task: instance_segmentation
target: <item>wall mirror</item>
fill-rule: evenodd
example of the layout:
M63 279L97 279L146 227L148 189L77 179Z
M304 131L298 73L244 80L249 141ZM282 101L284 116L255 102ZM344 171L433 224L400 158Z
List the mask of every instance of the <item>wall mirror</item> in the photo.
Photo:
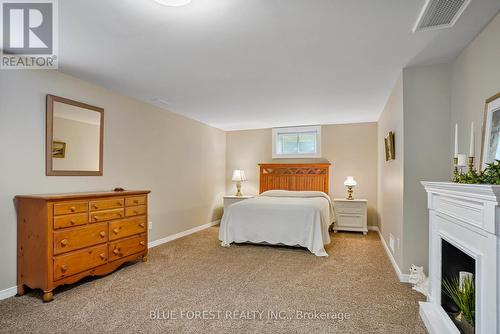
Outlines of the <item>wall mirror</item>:
M64 98L51 95L47 95L46 102L46 175L51 176L98 176L103 175L103 137L104 109Z
M481 166L481 170L485 169L487 163L495 162L496 160L500 160L500 92L486 100L483 123L482 134Z

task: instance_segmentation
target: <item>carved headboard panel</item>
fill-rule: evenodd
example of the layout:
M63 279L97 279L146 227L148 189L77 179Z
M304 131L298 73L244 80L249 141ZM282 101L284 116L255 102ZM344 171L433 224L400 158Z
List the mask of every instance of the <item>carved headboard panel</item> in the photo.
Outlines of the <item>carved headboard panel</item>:
M283 190L306 191L322 191L328 194L329 180L329 171L330 163L323 163L303 164L259 164L260 168L260 193L270 190Z

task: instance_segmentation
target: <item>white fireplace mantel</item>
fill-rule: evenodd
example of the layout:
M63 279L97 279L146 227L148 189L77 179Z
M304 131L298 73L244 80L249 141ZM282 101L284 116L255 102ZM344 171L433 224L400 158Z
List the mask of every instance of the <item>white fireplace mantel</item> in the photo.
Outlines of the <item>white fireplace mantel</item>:
M476 311L476 323L475 334L500 334L499 306L500 298L500 243L499 239L500 231L500 186L459 184L444 182L422 182L428 194L429 224L429 268L430 290L427 302L420 303L420 315L430 333L437 333L441 334L452 333L459 334L458 330L441 306L441 260L442 240L445 240L468 255L475 259Z

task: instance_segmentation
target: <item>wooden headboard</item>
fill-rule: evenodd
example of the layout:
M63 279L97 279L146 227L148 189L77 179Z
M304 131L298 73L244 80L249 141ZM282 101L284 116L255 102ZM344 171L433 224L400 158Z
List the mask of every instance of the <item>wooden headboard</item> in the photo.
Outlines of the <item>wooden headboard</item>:
M322 191L328 194L329 182L329 171L330 163L317 163L311 164L304 163L300 164L259 164L260 168L260 193L269 190L283 190L306 191Z

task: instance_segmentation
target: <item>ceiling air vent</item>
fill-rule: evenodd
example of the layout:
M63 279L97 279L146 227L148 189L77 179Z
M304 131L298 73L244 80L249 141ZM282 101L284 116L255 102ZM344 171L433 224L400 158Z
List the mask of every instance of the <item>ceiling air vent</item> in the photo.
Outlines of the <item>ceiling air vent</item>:
M415 32L425 30L441 29L444 28L452 27L469 4L471 0L427 0L422 11L413 30Z

